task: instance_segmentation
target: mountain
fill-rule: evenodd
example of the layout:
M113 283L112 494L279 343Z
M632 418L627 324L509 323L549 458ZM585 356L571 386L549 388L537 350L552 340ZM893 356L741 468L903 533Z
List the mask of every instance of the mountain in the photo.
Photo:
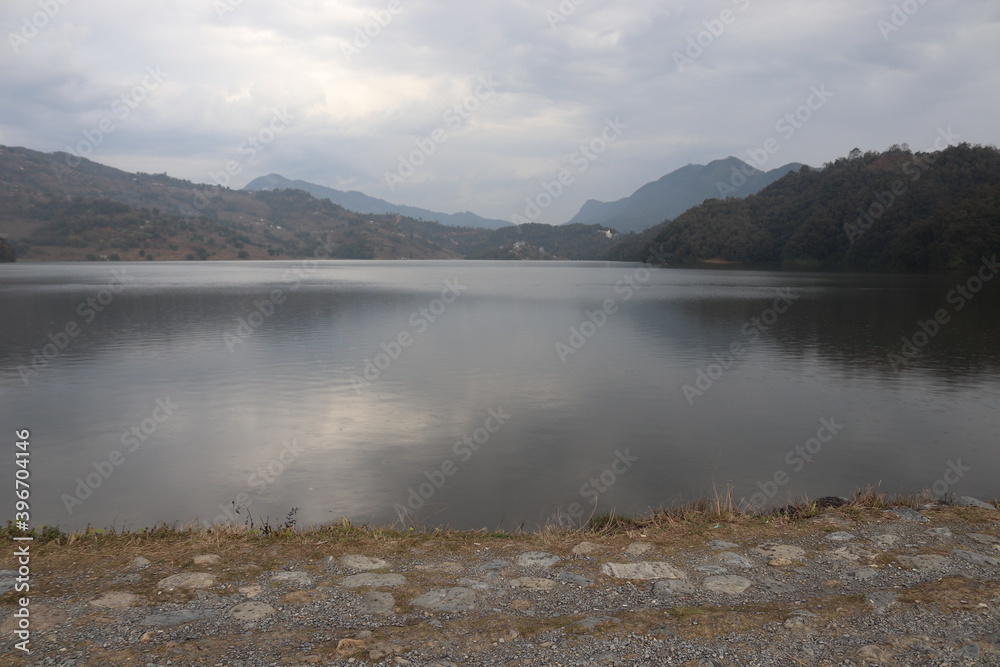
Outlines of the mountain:
M993 257L1000 246L1000 152L996 147L962 144L939 151L914 153L897 145L883 152L853 150L849 156L825 165L822 172L804 167L745 199L709 200L673 220L626 239L611 252L613 259L643 261L656 256L670 263L727 262L791 267L840 268L906 271L929 271L980 267L983 257Z
M664 221L673 219L688 209L712 198L744 197L757 192L792 171L796 171L803 166L798 163L791 163L766 172L761 171L733 156L703 165L689 164L641 187L631 195L613 202L587 201L569 223L600 224L625 232L639 232Z
M483 218L471 212L448 214L431 211L415 207L393 204L384 200L372 197L358 191L343 191L300 180L290 180L277 174L271 174L254 179L245 186L244 190L251 191L293 189L302 190L319 199L327 199L349 210L361 213L394 213L414 218L435 221L445 225L491 229L510 225L510 222Z
M538 246L537 253L503 253L497 258L604 259L614 242L614 232L597 225L546 226L538 225L506 226L497 230L447 226L398 214L358 213L298 189L266 190L253 192L200 185L163 174L130 173L63 153L48 154L23 148L0 146L0 240L0 259L16 257L19 261L113 260L218 260L313 258L318 249L333 259L457 259L490 255L493 250L517 244Z

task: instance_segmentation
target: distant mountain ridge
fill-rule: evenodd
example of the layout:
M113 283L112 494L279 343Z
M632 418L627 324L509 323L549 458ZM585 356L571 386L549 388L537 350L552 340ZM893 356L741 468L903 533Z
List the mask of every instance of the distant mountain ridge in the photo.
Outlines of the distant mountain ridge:
M588 200L569 223L600 224L625 232L639 232L676 217L692 207L702 204L706 199L747 196L758 192L790 172L799 170L803 165L799 163L790 163L766 172L759 170L734 156L713 161L706 165L689 164L639 188L630 196L611 202Z
M254 179L242 189L249 191L295 189L304 191L319 199L326 199L351 211L362 213L385 214L397 214L418 219L438 222L443 225L469 227L484 229L495 229L511 225L509 221L487 219L470 212L447 214L410 206L399 205L367 195L359 191L344 191L301 180L291 180L274 173Z

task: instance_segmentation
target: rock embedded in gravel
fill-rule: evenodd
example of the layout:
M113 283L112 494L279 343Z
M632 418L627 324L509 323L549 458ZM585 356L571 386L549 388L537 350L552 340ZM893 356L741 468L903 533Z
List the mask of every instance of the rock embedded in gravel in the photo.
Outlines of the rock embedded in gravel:
M772 560L780 559L801 560L805 557L805 550L797 546L773 543L764 543L755 548L754 551Z
M288 584L300 588L311 588L314 584L313 580L305 571L286 571L273 574L270 578L270 582L281 584Z
M783 624L786 629L802 629L812 627L817 619L819 618L817 614L807 610L795 610L786 619Z
M393 587L401 585L407 582L405 576L398 574L392 574L367 572L348 576L338 581L338 584L344 587L351 588L370 587L374 588Z
M140 596L125 592L112 591L104 593L101 597L90 601L89 604L96 607L115 609L124 609L138 604L141 600Z
M718 593L729 594L738 594L742 593L752 585L752 581L743 577L735 575L718 575L705 578L702 584L706 590Z
M753 564L746 558L738 554L728 551L719 554L719 557L726 566L748 569L753 568Z
M954 536L953 535L949 528L944 527L938 527L934 528L931 528L926 531L926 534L942 538L946 538Z
M378 558L369 557L362 555L353 554L342 556L338 561L343 567L356 570L369 571L389 568L389 563L385 560Z
M238 621L245 622L256 622L268 617L276 613L275 608L268 604L262 602L250 601L235 605L227 614Z
M996 566L1000 565L1000 559L961 549L956 549L952 551L952 555L956 558L975 565L986 566Z
M572 553L576 555L589 555L604 549L604 547L589 541L585 541L575 545L572 549Z
M854 534L847 532L835 532L827 535L825 539L832 541L849 541L855 539L856 536Z
M559 556L546 552L540 552L527 552L519 555L516 562L518 566L530 568L540 568L544 569L552 566L560 560Z
M935 554L921 554L917 555L900 555L896 556L896 560L906 568L922 571L937 569L945 566L951 560L946 556Z
M585 618L574 624L587 630L592 630L599 626L604 625L612 624L616 625L621 623L621 620L617 618L605 616L596 616Z
M706 543L710 548L715 549L719 549L723 550L736 548L740 546L734 543L722 540L711 540Z
M472 589L461 587L444 588L434 589L412 600L412 605L432 611L450 613L469 611L475 608L476 594Z
M965 536L981 544L987 545L996 544L1000 544L1000 538L992 535L975 533L970 533Z
M853 571L852 575L855 580L862 581L875 577L880 573L878 569L867 567L863 567Z
M881 534L870 537L870 541L878 548L883 549L890 549L899 541L899 537L897 535L887 534Z
M510 580L510 585L517 588L523 588L527 590L542 591L549 591L556 587L556 582L552 579L533 577L522 577Z
M220 556L213 554L204 554L200 555L197 555L193 557L192 561L194 565L211 565L218 564L221 560Z
M138 556L132 560L130 564L132 568L139 569L143 569L147 568L151 565L151 561L141 556Z
M902 519L908 521L927 522L931 521L926 516L908 507L900 507L889 510Z
M582 587L589 587L593 582L590 578L570 571L562 570L556 574L555 578L559 581L565 583Z
M637 563L604 563L601 567L601 572L606 575L622 579L650 580L655 579L687 579L687 574L666 562L658 561L645 561Z
M215 575L207 573L193 572L189 572L169 576L159 581L156 587L163 590L182 589L197 589L208 588L215 585L216 579Z
M997 507L989 503L984 502L973 497L967 496L962 496L955 500L955 505L980 508L989 510L998 511Z
M672 579L674 580L665 580L657 581L653 584L652 591L655 596L659 598L667 598L679 595L695 594L696 590L693 584L686 580Z
M891 591L875 591L866 595L866 601L876 609L876 611L883 612L897 602L898 595Z
M653 545L647 542L632 542L625 550L625 554L633 556L641 556L647 553L653 549Z
M374 591L369 591L363 595L358 609L363 613L375 615L390 615L394 613L395 599L392 594L386 592Z
M891 654L880 646L872 644L861 647L855 654L857 658L866 664L872 664L881 665L891 663L893 659Z

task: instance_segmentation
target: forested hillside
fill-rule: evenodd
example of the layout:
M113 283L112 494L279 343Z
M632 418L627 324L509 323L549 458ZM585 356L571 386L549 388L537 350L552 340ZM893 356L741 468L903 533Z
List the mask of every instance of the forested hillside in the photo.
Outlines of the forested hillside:
M960 268L979 264L981 256L1000 249L1000 152L995 148L964 144L931 153L915 153L897 145L882 153L854 151L819 170L803 167L746 199L711 200L641 235L626 236L612 252L612 259L645 261L654 249L670 263L685 264L712 261L784 266L920 271Z

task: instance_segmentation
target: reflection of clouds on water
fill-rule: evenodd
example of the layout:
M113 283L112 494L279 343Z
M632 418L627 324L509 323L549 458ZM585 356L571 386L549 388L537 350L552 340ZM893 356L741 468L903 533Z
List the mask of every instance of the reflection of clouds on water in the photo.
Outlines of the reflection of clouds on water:
M51 494L38 498L38 517L66 525L58 495L119 444L120 435L167 395L179 408L71 518L82 525L129 521L131 526L211 516L240 493L253 493L253 514L278 520L296 506L299 524L340 519L393 521L392 505L406 501L408 490L449 459L458 467L415 518L465 527L528 525L580 500L580 488L626 449L640 460L600 497L600 508L627 512L705 495L731 481L741 495L781 467L787 451L815 433L817 419L835 416L848 425L814 462L805 466L781 492L833 495L882 480L884 491L915 491L936 481L948 458L960 457L973 468L959 484L962 494L993 493L988 473L998 465L994 407L1000 388L994 377L1000 347L989 344L1000 315L986 292L955 317L907 372L891 378L875 361L945 294L948 281L924 277L657 270L629 302L616 297L614 285L635 266L575 263L337 262L322 265L232 354L222 338L251 304L278 284L285 264L136 265L137 280L32 386L24 388L13 369L81 297L107 277L89 266L52 268L76 289L54 289L40 266L26 266L16 290L0 288L0 305L31 320L0 323L0 420L32 428L36 459L60 462L35 469L33 479ZM680 386L741 334L741 326L773 301L777 289L792 285L804 296L692 407L684 399ZM357 392L349 378L402 331L415 332L408 318L440 294L443 280L457 279L469 288L405 348L379 378ZM554 346L606 298L618 298L618 309L564 365ZM456 455L454 444L482 425L490 408L515 415L468 461ZM263 487L254 487L249 478L279 458L285 442L295 440L302 453ZM47 284L34 290L31 274Z

